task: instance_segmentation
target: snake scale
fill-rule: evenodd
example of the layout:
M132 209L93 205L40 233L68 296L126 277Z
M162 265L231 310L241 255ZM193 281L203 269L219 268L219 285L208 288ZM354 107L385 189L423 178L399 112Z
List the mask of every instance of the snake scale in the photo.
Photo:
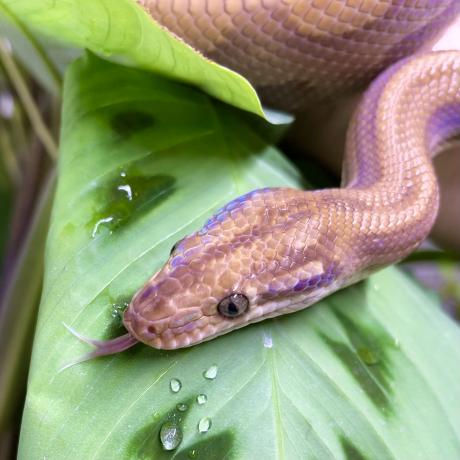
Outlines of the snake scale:
M255 85L266 104L294 111L308 104L320 103L372 81L352 119L348 133L341 188L311 191L277 188L255 190L230 202L207 222L204 227L175 244L168 261L133 298L124 315L124 322L129 334L107 342L88 341L97 347L87 358L120 351L140 341L155 348L172 349L194 345L254 322L303 309L335 291L360 280L379 269L404 258L426 238L435 220L439 201L438 186L431 160L446 140L460 132L460 51L417 53L420 47L434 39L460 12L460 0L142 0L141 4L160 24L208 57L241 73Z

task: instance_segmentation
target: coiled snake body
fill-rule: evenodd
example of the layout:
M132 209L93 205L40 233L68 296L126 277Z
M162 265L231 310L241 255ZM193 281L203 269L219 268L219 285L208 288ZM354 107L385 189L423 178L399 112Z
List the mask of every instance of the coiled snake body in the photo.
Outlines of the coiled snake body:
M367 83L383 69L398 60L376 79L367 91L349 126L343 172L342 188L316 191L303 191L284 188L256 190L227 204L202 229L178 242L165 266L134 296L124 316L124 323L130 334L105 345L100 344L92 356L121 350L139 341L154 347L171 349L193 345L251 323L307 307L327 295L365 277L374 271L405 257L426 237L435 220L439 201L438 188L431 161L443 142L460 131L460 51L414 54L421 45L434 38L460 11L460 0L143 0L142 4L158 22L209 57L243 74L256 86L266 103L294 110L305 104L333 97L343 91Z

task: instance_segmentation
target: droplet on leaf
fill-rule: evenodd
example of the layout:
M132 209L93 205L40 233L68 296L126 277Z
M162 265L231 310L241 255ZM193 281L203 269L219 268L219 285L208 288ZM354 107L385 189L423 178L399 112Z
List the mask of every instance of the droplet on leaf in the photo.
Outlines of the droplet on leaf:
M173 378L170 382L170 388L173 393L178 393L181 389L182 385L180 381L180 380Z
M202 405L206 403L207 401L207 396L204 394L199 394L196 399L197 403L200 405Z
M182 431L179 425L172 421L166 421L162 426L160 430L160 440L162 444L164 450L170 451L176 449L182 441L183 436Z
M213 365L207 369L203 374L203 375L206 379L213 380L216 378L218 370L218 366L217 365Z
M177 409L177 410L181 412L185 412L188 408L187 404L183 403L180 403L176 405Z
M210 418L206 417L201 419L200 420L198 424L198 430L200 433L204 433L208 432L211 427L212 423Z

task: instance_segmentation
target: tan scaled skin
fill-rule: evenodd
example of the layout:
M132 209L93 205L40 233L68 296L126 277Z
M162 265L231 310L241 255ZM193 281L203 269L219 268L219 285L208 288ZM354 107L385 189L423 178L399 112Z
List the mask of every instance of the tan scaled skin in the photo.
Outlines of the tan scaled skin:
M417 51L424 43L431 42L454 19L458 9L457 0L325 0L137 0L156 21L209 58L240 73L253 83L265 104L290 111L301 109L313 102L324 101L354 88L368 84L378 73L396 61Z
M130 334L116 343L98 344L93 356L120 351L139 341L156 348L173 349L193 345L254 322L304 308L335 291L359 280L376 270L403 258L421 243L429 232L435 220L439 201L438 187L431 160L444 140L458 133L460 126L460 52L444 52L415 56L391 67L374 82L363 98L349 128L343 170L342 188L309 192L285 188L257 190L226 205L202 229L179 242L164 266L133 298L124 315L124 323ZM307 103L316 103L367 83L390 64L414 52L426 42L432 40L460 12L459 0L410 0L394 2L387 0L142 0L142 4L158 22L209 57L242 73L256 86L267 104L294 110ZM228 318L218 308L221 301L232 294L242 294L249 305L239 316Z
M179 243L165 266L133 299L124 317L124 322L129 331L138 339L156 348L172 349L194 344L252 322L302 308L326 295L328 291L325 287L318 286L307 295L303 292L293 296L293 288L299 280L323 274L327 270L335 266L334 270L338 273L349 256L348 265L357 267L358 262L354 254L350 256L335 246L336 235L331 222L333 216L326 196L316 197L313 191L309 201L305 192L289 189L269 189L254 192L247 200L230 204L221 211L222 222L204 232L198 232L186 238ZM217 312L217 304L224 298L233 293L242 293L248 298L250 306L246 314L235 318L225 318ZM330 286L335 283L331 273Z
M171 349L192 345L254 322L307 307L334 291L359 280L376 270L405 257L425 239L435 221L439 198L430 152L437 152L443 140L460 131L460 52L434 53L411 59L388 70L371 86L353 119L348 136L342 188L309 192L281 188L257 190L235 200L219 211L203 229L181 241L166 264L133 299L124 316L125 326L135 338L153 347ZM241 293L249 299L249 309L237 318L225 318L217 309L219 302L232 293Z

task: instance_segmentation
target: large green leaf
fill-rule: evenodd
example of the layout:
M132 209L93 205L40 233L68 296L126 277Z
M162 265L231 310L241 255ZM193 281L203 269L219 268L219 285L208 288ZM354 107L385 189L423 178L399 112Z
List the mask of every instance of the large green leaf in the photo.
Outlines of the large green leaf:
M207 459L329 459L460 459L460 334L457 326L441 313L435 300L397 270L390 269L333 296L308 310L254 325L186 350L164 352L139 345L121 354L80 364L59 373L61 366L88 350L63 327L63 321L86 335L103 339L119 334L119 308L165 260L172 245L185 234L200 227L213 210L231 198L247 190L266 185L300 185L300 178L294 169L241 120L240 113L196 91L134 69L124 68L90 56L72 65L65 81L62 139L58 186L47 247L45 278L22 428L19 458L24 459ZM176 451L163 451L159 437L160 427L166 423L178 424L184 437ZM197 423L208 416L212 423L208 433L198 433ZM202 373L213 365L218 366L216 379L206 379ZM176 394L170 390L171 379L181 380L182 388ZM205 405L196 403L199 393L208 396ZM183 413L176 408L181 402L189 407ZM132 200L128 198L127 185L131 186Z
M24 24L45 36L119 60L127 64L156 72L197 86L211 95L237 107L263 115L259 99L251 85L240 75L205 58L183 42L170 34L153 20L135 0L0 0L0 10L14 23Z

